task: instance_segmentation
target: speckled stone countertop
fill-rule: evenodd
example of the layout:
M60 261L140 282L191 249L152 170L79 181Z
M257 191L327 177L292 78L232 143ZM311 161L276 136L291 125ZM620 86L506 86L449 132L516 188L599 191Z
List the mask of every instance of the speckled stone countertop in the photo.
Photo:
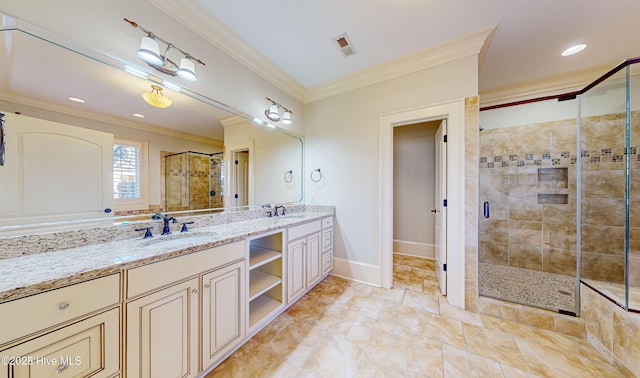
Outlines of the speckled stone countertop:
M149 239L140 238L120 240L0 260L0 302L23 297L119 272L123 270L241 240L249 237L299 224L305 223L328 216L332 216L333 212L303 211L269 219L265 217L210 226L193 229L186 233L175 233L163 236L159 235Z

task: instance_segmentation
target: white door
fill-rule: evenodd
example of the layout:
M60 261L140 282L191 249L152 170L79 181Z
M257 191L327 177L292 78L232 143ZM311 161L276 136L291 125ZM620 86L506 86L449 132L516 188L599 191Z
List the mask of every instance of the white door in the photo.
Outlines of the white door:
M6 118L7 161L0 171L0 226L18 224L43 223L82 219L111 218L113 214L109 209L113 207L113 135L93 130L7 113Z
M436 206L435 213L435 233L436 255L436 274L442 294L446 295L447 291L446 276L447 253L446 238L447 231L446 222L446 208L445 204L447 189L446 181L447 177L447 152L445 139L446 135L446 120L443 119L435 135L435 199Z
M248 205L248 201L249 159L249 151L240 151L235 154L234 176L235 180L235 206L244 206Z

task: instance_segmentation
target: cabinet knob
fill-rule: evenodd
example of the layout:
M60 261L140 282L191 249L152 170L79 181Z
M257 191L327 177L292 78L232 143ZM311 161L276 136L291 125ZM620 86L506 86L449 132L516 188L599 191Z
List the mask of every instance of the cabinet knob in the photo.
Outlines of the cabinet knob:
M59 311L63 311L70 307L70 303L65 301L65 302L60 303L57 307L58 312Z
M69 366L68 364L63 364L61 365L57 368L56 373L59 374L66 370Z
M205 284L204 287L206 289L208 289L210 287L209 284Z
M193 294L197 294L198 292L198 290L197 289L193 289L192 292Z

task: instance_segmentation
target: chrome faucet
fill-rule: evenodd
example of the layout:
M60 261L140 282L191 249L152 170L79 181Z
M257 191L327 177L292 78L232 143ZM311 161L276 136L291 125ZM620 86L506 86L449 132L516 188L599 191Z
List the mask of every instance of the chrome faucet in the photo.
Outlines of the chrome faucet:
M161 234L162 235L167 235L171 234L171 231L169 226L169 222L176 223L177 223L177 221L175 217L169 217L165 215L162 219L163 219L164 223L163 230Z

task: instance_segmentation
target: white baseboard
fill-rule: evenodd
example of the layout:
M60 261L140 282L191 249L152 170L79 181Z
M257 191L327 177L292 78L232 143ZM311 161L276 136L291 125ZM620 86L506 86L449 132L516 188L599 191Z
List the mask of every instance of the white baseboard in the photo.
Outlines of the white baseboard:
M426 243L413 242L398 240L393 240L393 251L397 253L414 256L435 259L435 245Z
M336 276L371 285L380 286L380 266L369 264L334 257L333 261L334 265L331 274Z

